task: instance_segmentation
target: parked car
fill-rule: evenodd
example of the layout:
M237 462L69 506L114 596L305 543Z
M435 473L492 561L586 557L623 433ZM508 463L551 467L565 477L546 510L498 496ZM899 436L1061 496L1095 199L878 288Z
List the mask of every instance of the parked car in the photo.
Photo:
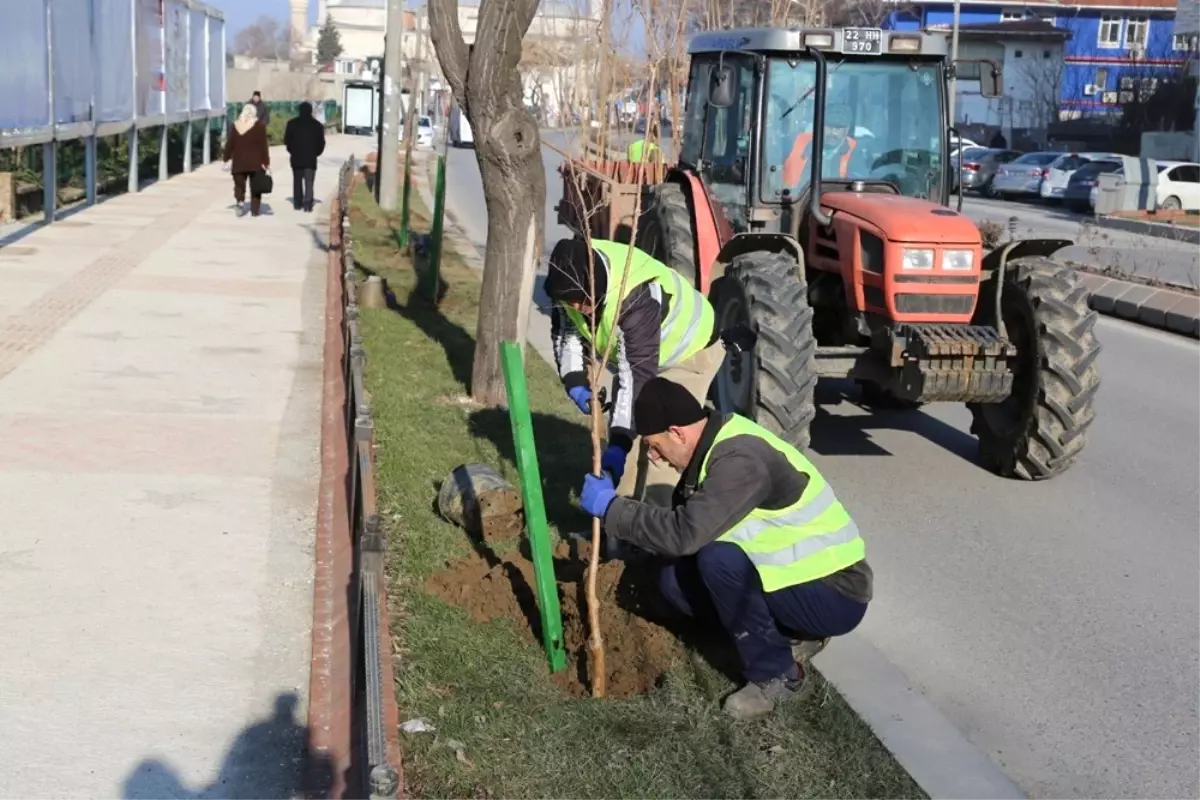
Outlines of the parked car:
M1158 208L1166 210L1178 210L1195 211L1200 210L1200 164L1188 162L1160 162L1158 164L1159 171L1156 202Z
M998 195L1008 198L1021 196L1030 197L1039 195L1044 171L1048 166L1063 154L1043 151L1025 154L998 168L993 183L995 191Z
M949 140L948 144L950 151L950 155L952 158L956 156L963 150L970 148L978 148L983 146L972 140L965 138L956 138L952 136Z
M424 147L433 148L435 130L430 116L420 116L417 123L417 138L415 144L419 147Z
M964 163L975 163L989 152L989 148L979 147L968 147L960 150L951 157L951 191L958 191L961 182Z
M1094 160L1080 167L1071 174L1062 195L1062 202L1069 208L1076 211L1085 212L1095 206L1091 196L1093 191L1097 189L1100 175L1118 172L1122 169L1122 162L1111 160Z
M957 170L964 191L974 191L987 196L994 196L994 178L999 167L1023 155L1021 151L989 148L974 148L964 152L964 159Z
M1071 153L1062 155L1049 164L1042 172L1042 180L1039 190L1040 197L1044 200L1062 200L1065 191L1071 175L1077 170L1087 164L1097 160L1111 160L1120 158L1117 154L1109 153Z

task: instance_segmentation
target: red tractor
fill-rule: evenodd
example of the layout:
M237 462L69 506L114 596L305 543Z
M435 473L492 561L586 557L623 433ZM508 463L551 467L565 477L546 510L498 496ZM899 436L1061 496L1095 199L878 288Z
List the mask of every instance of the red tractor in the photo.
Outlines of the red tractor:
M718 403L748 416L803 449L815 414L814 389L819 378L855 378L869 405L910 408L935 400L967 403L984 462L1001 475L1033 480L1051 477L1071 466L1082 450L1099 382L1094 314L1075 272L1050 258L1071 241L1038 239L1010 242L986 253L976 224L949 206L952 169L946 87L952 69L959 84L976 83L983 98L1000 95L1000 69L991 61L948 62L946 35L842 27L837 29L745 29L703 33L692 40L686 117L678 161L646 193L636 242L710 295L722 330L744 322L758 334L753 348L729 355L715 385Z

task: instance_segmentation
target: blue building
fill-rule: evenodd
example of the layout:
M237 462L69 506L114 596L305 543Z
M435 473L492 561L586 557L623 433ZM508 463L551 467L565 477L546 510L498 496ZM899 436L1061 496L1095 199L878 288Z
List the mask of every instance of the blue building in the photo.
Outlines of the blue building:
M1085 0L1002 4L983 0L960 0L959 28L1023 21L1040 20L1066 32L1061 64L1055 63L1053 80L1058 86L1060 119L1119 114L1124 104L1148 98L1162 81L1181 78L1196 55L1196 35L1175 32L1176 0ZM920 0L899 3L884 25L896 29L950 29L953 22L953 3L949 0Z

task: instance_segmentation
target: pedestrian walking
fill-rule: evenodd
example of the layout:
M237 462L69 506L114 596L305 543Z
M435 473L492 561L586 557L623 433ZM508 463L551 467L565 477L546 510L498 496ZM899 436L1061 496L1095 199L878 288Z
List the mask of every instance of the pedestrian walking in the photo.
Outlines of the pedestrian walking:
M250 213L254 216L260 215L263 182L270 167L269 145L265 126L259 125L255 106L249 102L242 109L238 118L229 129L227 141L223 154L223 161L231 163L238 217L244 216L247 184L250 184Z
M321 122L314 118L313 107L310 102L301 102L298 111L298 116L288 121L285 129L284 143L290 155L290 163L293 175L293 206L298 211L312 212L314 203L313 190L318 157L324 152L326 142L324 127Z
M257 113L257 119L266 127L269 123L269 109L267 105L264 101L261 92L256 90L253 94L250 103L254 105Z

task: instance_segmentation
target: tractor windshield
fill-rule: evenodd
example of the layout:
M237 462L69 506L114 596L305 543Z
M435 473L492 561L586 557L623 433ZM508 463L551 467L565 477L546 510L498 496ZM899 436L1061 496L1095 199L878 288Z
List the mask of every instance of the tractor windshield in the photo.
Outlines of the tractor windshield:
M831 61L828 67L822 180L874 180L894 183L904 195L940 200L942 179L941 156L945 134L942 123L942 77L937 63L877 59L869 61ZM786 190L796 202L810 183L815 66L811 60L769 59L764 116L761 200L768 203L782 202Z

